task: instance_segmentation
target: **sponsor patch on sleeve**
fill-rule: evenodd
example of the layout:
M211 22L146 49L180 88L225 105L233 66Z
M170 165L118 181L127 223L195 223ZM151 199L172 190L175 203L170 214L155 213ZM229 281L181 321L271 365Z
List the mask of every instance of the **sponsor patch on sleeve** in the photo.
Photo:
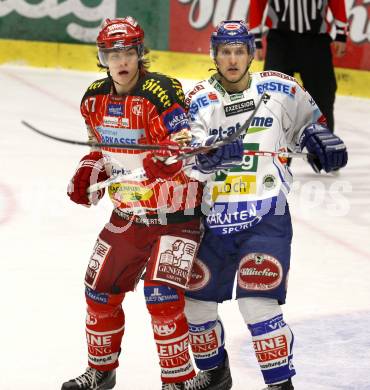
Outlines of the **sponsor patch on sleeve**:
M187 116L183 108L178 107L173 110L164 114L164 116L163 121L170 134L171 133L176 132L189 127Z

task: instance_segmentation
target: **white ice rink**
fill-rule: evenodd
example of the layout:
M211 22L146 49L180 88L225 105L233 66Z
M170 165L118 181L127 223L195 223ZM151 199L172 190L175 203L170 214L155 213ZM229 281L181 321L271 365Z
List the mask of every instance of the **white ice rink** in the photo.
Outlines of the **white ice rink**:
M83 121L79 113L79 102L89 83L105 74L33 69L22 67L1 66L0 71L0 232L1 245L0 268L0 390L58 390L64 381L81 374L87 365L84 329L85 306L83 281L85 270L95 239L110 215L111 205L107 198L96 207L89 209L73 204L66 195L66 186L80 158L88 152L87 148L59 143L39 136L21 125L22 118L47 132L64 137L85 140L86 135ZM335 115L337 132L349 146L349 164L338 176L315 175L305 162L295 160L292 167L296 181L290 200L294 229L294 241L287 303L284 307L285 318L295 333L295 364L297 372L294 382L296 390L370 390L370 127L370 100L337 96ZM159 366L141 284L136 292L127 295L124 305L127 320L116 389L129 390L160 390ZM233 390L261 390L264 386L251 346L249 333L239 314L236 301L222 304L220 312L225 324L227 341L234 384Z

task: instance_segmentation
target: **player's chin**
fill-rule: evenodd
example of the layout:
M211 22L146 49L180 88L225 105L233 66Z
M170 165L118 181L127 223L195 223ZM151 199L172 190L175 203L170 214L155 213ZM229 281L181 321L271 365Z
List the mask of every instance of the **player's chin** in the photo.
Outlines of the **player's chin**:
M241 72L237 71L239 72L231 71L233 72L228 72L224 75L227 81L232 82L238 81L239 80L241 76Z

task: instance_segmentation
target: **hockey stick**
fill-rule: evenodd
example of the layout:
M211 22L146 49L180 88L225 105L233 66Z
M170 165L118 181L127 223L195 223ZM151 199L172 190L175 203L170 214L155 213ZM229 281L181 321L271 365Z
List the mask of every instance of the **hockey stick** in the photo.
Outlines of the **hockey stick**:
M248 132L249 127L251 124L258 110L262 103L266 99L270 99L270 94L264 93L261 97L259 101L253 111L251 115L240 128L229 136L211 145L198 147L191 151L183 153L181 153L177 156L172 156L165 160L167 164L170 164L179 161L201 154L206 153L210 151L231 143L236 140L239 136L245 132Z
M315 156L309 153L299 152L295 152L273 151L260 151L248 150L244 150L244 155L252 156L265 157L271 157L292 158L300 158L306 160L310 157L314 157Z
M114 143L103 143L91 141L81 141L73 140L55 136L47 133L38 129L26 121L22 120L21 123L28 128L33 131L41 135L54 140L65 143L84 146L97 147L101 147L122 148L127 149L150 150L164 150L162 149L168 150L179 151L180 148L178 146L166 145L152 145L136 144ZM186 147L185 150L189 150Z
M126 175L119 175L113 176L105 181L93 184L88 188L87 192L91 193L110 186L112 184L119 183L125 181L136 181L146 173L142 168L139 168ZM307 160L309 153L288 152L264 151L244 150L244 155L263 157L271 157L294 158L301 158Z
M210 146L197 148L195 150L188 147L181 148L181 147L169 145L148 145L136 144L114 143L103 143L91 141L80 141L68 139L52 135L41 130L24 120L20 120L22 124L31 130L42 136L61 142L75 145L95 147L104 147L119 148L143 150L170 150L180 152L181 150L186 152L177 157L176 161L178 160L182 160L197 154L204 153L212 149L217 148L233 141L248 128L256 113L264 98L265 97L270 97L268 94L264 93L254 110L250 118L246 121L242 127L228 137Z
M240 136L245 131L247 131L252 121L264 99L268 99L271 97L265 92L261 97L257 105L251 115L241 127L236 132L225 138L211 145L194 148L193 149L188 147L177 149L181 154L175 156L171 156L162 161L168 165L202 153L206 153L211 150L232 142ZM108 187L112 184L132 180L134 181L144 174L143 169L140 168L135 170L131 174L125 175L117 175L110 178L103 182L99 182L91 185L86 192L90 193ZM60 138L49 135L34 128L25 122L21 121L27 126L39 133L54 139L61 140ZM257 155L258 151L249 151L245 150L243 154ZM258 152L261 153L267 153L266 156L271 156L271 153L265 152ZM64 138L62 142L67 142ZM69 144L74 142L69 140ZM107 147L107 144L103 145ZM185 153L181 153L182 150Z

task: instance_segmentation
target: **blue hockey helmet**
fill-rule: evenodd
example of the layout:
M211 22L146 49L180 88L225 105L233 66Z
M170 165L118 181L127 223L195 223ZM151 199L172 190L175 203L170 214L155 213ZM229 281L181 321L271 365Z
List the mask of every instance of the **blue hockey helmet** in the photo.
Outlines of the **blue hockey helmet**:
M210 52L211 59L215 59L217 53L217 49L218 45L223 44L245 44L247 47L249 55L254 56L255 48L255 44L254 35L250 32L246 23L242 20L227 20L219 23L215 30L211 35Z

